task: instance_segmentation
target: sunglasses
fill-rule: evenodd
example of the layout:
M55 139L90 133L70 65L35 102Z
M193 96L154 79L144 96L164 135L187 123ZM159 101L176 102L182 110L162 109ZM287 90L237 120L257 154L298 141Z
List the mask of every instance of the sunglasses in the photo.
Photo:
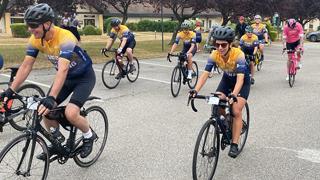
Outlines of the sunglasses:
M222 48L226 48L228 44L229 43L215 43L215 47L218 48L221 46Z
M31 29L35 29L39 27L40 25L41 24L31 23L27 23L27 26L31 28Z

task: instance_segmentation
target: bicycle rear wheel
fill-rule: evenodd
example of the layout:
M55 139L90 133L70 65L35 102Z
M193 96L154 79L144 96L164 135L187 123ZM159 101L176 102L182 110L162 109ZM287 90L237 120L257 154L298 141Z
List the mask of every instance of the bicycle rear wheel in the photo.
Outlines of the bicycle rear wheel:
M182 79L181 78L182 74L181 70L179 66L176 66L173 71L172 73L171 80L171 92L173 96L173 97L177 97L179 93L181 87L181 83Z
M242 118L243 124L241 133L239 139L238 150L239 148L239 154L241 153L244 147L248 136L250 121L249 107L247 103L246 103L242 111Z
M108 133L108 121L107 116L105 112L101 107L97 106L92 106L85 110L86 114L86 119L89 121L91 130L95 132L97 134L97 138L94 142L92 151L89 156L85 158L81 158L79 154L73 158L76 164L80 166L81 167L88 167L95 163L98 159L103 151L104 148L106 144ZM78 133L76 137L76 144L80 142L82 139L82 133Z
M16 117L9 121L9 122L13 128L19 131L21 131L26 130L29 125L30 125L32 117L32 113L31 111L27 111L27 112ZM16 91L19 95L26 96L30 96L37 95L40 97L45 97L45 94L43 90L38 86L34 84L24 84ZM19 101L13 101L13 107L17 107L21 105L21 102Z
M0 153L0 175L1 179L10 180L23 179L42 180L47 178L49 167L49 159L47 146L42 138L37 136L34 142L29 134L22 134L13 140L8 144L4 148ZM38 160L35 156L43 152L48 156L43 160ZM31 164L30 171L28 171L28 165L32 160Z
M213 178L217 166L219 154L220 142L219 130L216 128L215 121L214 121L210 119L204 124L199 133L196 143L193 156L192 172L194 180L203 179L207 180Z
M260 59L257 65L257 69L259 72L262 68L262 65L263 63Z
M138 79L139 73L140 68L138 59L135 57L134 56L132 62L133 66L132 68L134 69L131 69L129 60L127 57L127 63L128 61L126 68L127 74L127 78L129 81L130 82L134 82Z
M198 81L199 72L197 63L194 61L192 63L192 79L190 80L188 80L188 85L190 89L194 89Z
M114 59L108 61L104 66L102 70L102 79L103 83L107 88L112 89L116 87L119 83L121 79L122 78L117 79L115 78L120 71Z

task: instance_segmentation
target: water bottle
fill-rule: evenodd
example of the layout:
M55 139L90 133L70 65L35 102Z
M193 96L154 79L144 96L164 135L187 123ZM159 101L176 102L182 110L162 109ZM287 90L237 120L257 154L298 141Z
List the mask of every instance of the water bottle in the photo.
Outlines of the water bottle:
M59 128L56 128L50 127L50 131L53 137L59 141L61 143L63 143L65 141L65 137L63 135L59 130Z

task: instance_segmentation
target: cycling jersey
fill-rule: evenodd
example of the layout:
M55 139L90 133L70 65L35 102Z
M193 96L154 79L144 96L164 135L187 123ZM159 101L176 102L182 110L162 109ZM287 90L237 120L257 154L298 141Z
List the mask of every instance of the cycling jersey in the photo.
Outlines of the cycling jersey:
M54 26L54 35L52 40L47 41L43 40L43 46L40 39L36 39L33 34L29 40L27 48L26 55L36 58L39 52L39 51L43 53L47 54L49 60L55 67L58 71L58 65L59 57L66 59L70 61L68 73L67 78L75 77L80 75L87 71L92 64L92 61L85 51L84 51L78 46L78 42L74 35L69 31L56 26Z
M249 69L245 59L244 54L239 48L236 48L232 47L229 51L229 59L225 62L222 57L222 56L219 51L216 50L212 52L205 68L205 71L211 72L212 68L217 65L223 70L225 75L231 80L236 80L236 75L239 74L243 74L246 76L244 77L249 77Z
M116 31L113 27L111 30L110 35L109 33L110 38L114 39L114 40L118 37L122 42L123 38L127 38L127 42L129 42L133 40L134 39L134 35L133 34L129 29L128 27L124 25L120 25L119 27L119 31Z
M196 34L196 43L201 43L202 40L201 27L196 27L194 30L194 31Z
M286 42L289 43L293 43L298 41L302 36L303 38L304 32L302 26L299 22L296 22L296 24L294 28L293 29L288 27L287 25L284 26L283 31L283 38L286 38Z
M240 44L241 48L252 49L253 49L257 46L259 45L258 37L254 34L253 33L251 38L250 38L246 35L248 34L246 34L242 36L240 40Z
M192 31L187 31L187 33L186 33L183 31L182 31L178 33L176 37L175 43L178 44L179 44L180 39L182 40L184 44L183 45L184 47L182 48L186 49L190 49L192 43L196 43L196 33Z
M264 40L264 35L267 31L265 25L260 23L259 23L258 27L256 24L253 24L251 25L253 29L253 33L258 36L259 41L260 40Z

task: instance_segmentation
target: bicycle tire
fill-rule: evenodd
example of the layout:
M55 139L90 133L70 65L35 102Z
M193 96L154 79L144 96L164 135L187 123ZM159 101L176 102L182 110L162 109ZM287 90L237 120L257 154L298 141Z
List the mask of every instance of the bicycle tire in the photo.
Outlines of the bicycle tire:
M33 140L29 134L22 134L14 139L6 145L0 153L0 177L7 180L14 179L19 179L18 172L23 173L27 176L35 175L39 174L39 178L32 177L32 179L46 179L48 174L50 161L49 163L48 149L46 144L44 140L38 135L36 136L35 141L35 148L33 151L33 155L30 172L28 174L26 171L30 158L30 152L32 148L32 144ZM35 157L38 153L42 153L43 151L47 155L44 160L40 160ZM43 171L37 167L43 163L44 165ZM37 152L37 143L42 149L42 151ZM19 169L17 169L19 165L19 160L20 162L23 157L23 161ZM9 171L4 170L7 166L13 173L8 173ZM18 158L19 150L21 154L21 158ZM12 152L16 148L17 148L16 152ZM26 150L25 157L23 151ZM23 166L25 168L22 171ZM17 163L16 166L13 164ZM20 177L24 175L22 175L22 173Z
M23 131L26 130L29 125L31 118L32 120L32 115L30 111L27 111L26 113L9 120L9 122L13 128L19 131ZM38 96L40 97L45 97L45 93L38 85L32 84L24 84L16 91L19 95L26 96L40 95ZM34 92L30 92L30 90L34 90ZM12 101L14 102L16 101ZM14 103L13 104L14 107Z
M130 62L129 64L129 60L127 57L127 62L128 62L126 66L127 76L128 81L132 83L136 81L138 78L140 70L140 67L138 59L135 57L133 57L133 63L136 68L136 70L132 72L130 72L130 66L129 68Z
M177 66L173 69L171 79L171 92L173 96L173 97L177 97L179 93L181 86L182 77L182 73L180 68L181 67ZM177 89L175 89L175 84L177 87Z
M194 89L198 81L199 76L199 72L197 63L194 61L192 63L192 79L187 82L190 89Z
M114 59L111 60L105 63L102 70L102 79L104 86L110 89L114 89L120 82L121 78L117 79L115 78L120 71Z
M294 65L295 66L293 62L291 61L290 60L291 64L290 62L289 77L289 86L292 88L294 86L295 80L295 72L294 67L295 69Z
M242 118L243 124L242 129L239 140L238 148L239 150L239 154L241 153L244 147L247 140L248 135L249 131L250 123L250 116L249 105L246 103L242 111Z
M263 63L260 59L257 65L257 69L259 72L262 68L262 65Z
M194 180L198 180L198 177L201 176L201 179L212 179L215 173L219 157L220 145L220 139L219 130L217 129L215 124L216 122L210 119L202 126L202 127L198 135L195 147L193 156L192 169L193 178ZM209 156L207 160L209 162L213 162L213 166L209 168L211 169L204 172L212 171L205 177L202 176L204 175L197 171L198 158L202 156L203 157L207 158L205 155ZM201 145L202 140L204 134L204 140L206 143L208 139L212 141L212 145L210 142L208 148L209 148L207 153L203 153L203 152L199 153L199 149L201 146L202 150L200 151L205 151L205 144ZM210 128L213 127L213 138L207 138L210 133ZM199 170L203 170L206 168L200 167ZM209 166L205 165L203 166L207 167Z
M92 106L88 108L85 111L87 115L86 117L88 120L90 124L90 128L96 133L98 138L95 141L93 145L93 149L89 156L85 158L81 158L79 154L73 157L74 160L77 165L81 167L88 167L95 163L97 161L104 149L106 144L108 133L108 120L107 116L105 112L101 107L97 106ZM98 124L98 122L92 122L99 120L98 115L93 113L92 117L88 117L95 111L98 112L102 117L104 125ZM78 140L75 141L77 141L81 140L82 136L81 132L80 134L77 134ZM100 147L97 148L97 144L101 143ZM98 141L102 138L101 137L103 138L102 141ZM102 128L102 131L99 130L99 128Z

